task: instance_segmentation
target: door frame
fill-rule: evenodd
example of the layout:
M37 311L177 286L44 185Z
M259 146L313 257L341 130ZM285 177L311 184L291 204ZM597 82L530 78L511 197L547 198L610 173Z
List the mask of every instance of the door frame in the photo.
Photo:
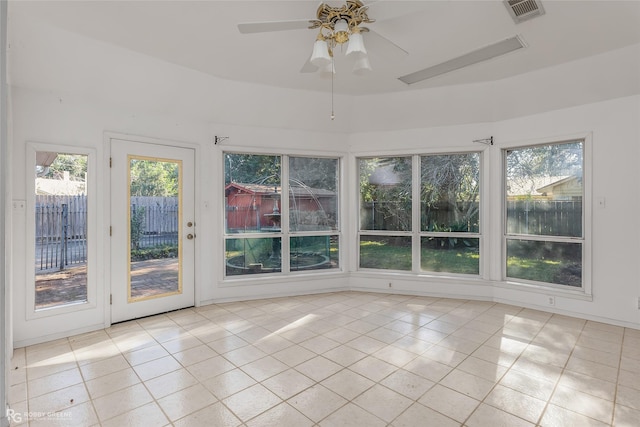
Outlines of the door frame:
M119 140L181 148L194 149L194 218L195 224L199 224L201 219L200 204L200 184L201 180L200 173L200 145L188 142L164 139L106 131L103 137L104 155L104 174L103 178L104 188L103 198L105 219L104 226L104 240L109 243L104 252L103 274L104 280L104 299L105 303L104 316L104 324L108 326L112 324L111 315L111 304L110 300L112 279L111 275L112 267L111 251L112 241L110 233L112 223L111 212L111 150L112 140ZM200 299L200 277L199 273L201 240L196 238L194 242L194 306L197 306Z

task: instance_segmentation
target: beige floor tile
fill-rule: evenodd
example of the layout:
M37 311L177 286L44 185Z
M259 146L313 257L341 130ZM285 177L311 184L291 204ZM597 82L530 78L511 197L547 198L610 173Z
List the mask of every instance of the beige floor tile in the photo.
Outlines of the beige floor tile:
M356 332L346 328L342 327L337 328L322 334L326 337L342 344L344 344L360 336L360 334Z
M616 404L623 405L630 408L640 411L640 391L629 387L618 385L617 390L616 400Z
M288 369L262 382L263 385L282 399L285 400L293 396L314 385L314 381L304 375L293 369Z
M158 400L157 402L167 416L172 422L184 417L205 407L213 404L217 402L216 397L211 394L202 384L197 384L192 386L170 394Z
M250 344L235 335L231 335L207 343L207 345L219 354L223 354L249 345Z
M368 389L372 387L375 383L369 379L348 369L345 369L324 380L321 384L350 401Z
M253 345L249 345L232 351L228 352L223 355L225 359L226 359L238 367L242 367L242 366L267 356L268 355Z
M230 362L222 356L217 356L212 358L195 364L188 367L187 370L196 378L201 381L214 377L222 373L232 370L236 368L234 364Z
M343 367L321 356L318 356L300 364L295 367L296 370L317 382L321 381L342 369Z
M8 392L8 402L10 405L15 403L22 402L27 400L27 382L22 382L17 384L11 385Z
M485 344L481 346L470 355L472 356L507 368L511 367L516 360L518 356L500 351L500 350Z
M408 351L416 355L421 355L426 351L433 346L433 344L422 340L410 335L406 335L399 339L390 343L395 347Z
M414 427L418 426L441 427L459 427L460 423L437 412L419 403L414 403L391 423L391 427Z
M275 375L288 369L289 367L285 364L270 356L268 356L249 363L242 366L242 370L256 380L256 381L261 382Z
M417 400L428 390L435 385L435 383L420 376L406 370L401 369L391 374L379 383L398 393L412 400Z
M314 422L318 422L326 417L347 403L345 399L321 385L315 385L289 399L288 403ZM318 402L323 402L323 405L318 405Z
M314 425L314 423L290 405L286 403L281 403L246 423L247 427L264 427L268 426L287 427L310 427Z
M30 417L29 422L29 426L38 427L53 427L60 426L60 427L72 425L79 426L90 426L99 424L98 418L91 402L85 402L80 404L66 408L64 410L54 413L47 413L40 416Z
M354 403L388 423L389 423L399 415L412 404L412 400L405 397L400 394L381 385L377 384L360 395L353 400Z
M398 369L398 367L376 358L372 356L362 359L349 367L349 369L366 377L375 382L379 381Z
M318 335L314 337L304 341L300 342L299 345L317 354L321 354L334 348L339 346L340 343L326 337L322 335Z
M552 404L547 407L539 426L546 427L570 426L589 427L603 427L611 425L585 416L561 407Z
M128 362L133 366L134 366L164 357L171 355L166 351L166 349L159 344L155 344L139 349L128 352L122 354Z
M610 423L613 415L613 402L608 400L602 399L570 388L559 386L554 393L550 401L552 404L572 411L600 421L604 423Z
M347 367L360 360L367 356L367 354L346 345L341 345L324 353L322 356L342 366Z
M271 355L291 367L294 367L317 356L315 353L305 348L298 345L295 345L279 351Z
M228 303L188 309L115 325L111 328L15 350L9 370L9 400L14 410L26 414L30 411L59 411L73 415L73 425L159 425L257 427L352 426L503 426L533 425L540 420L540 426L636 426L640 412L640 331L491 302L357 292L334 293ZM21 425L70 425L61 418L54 420L24 420Z
M437 382L444 378L447 374L453 370L453 367L447 365L423 356L420 356L415 359L404 366L404 369L408 370L429 380Z
M425 393L422 398L419 399L419 403L424 405L461 423L464 422L480 403L479 401L468 396L438 384Z
M120 354L113 357L99 361L82 365L80 368L85 381L100 377L115 372L129 368L130 366L126 359Z
M159 399L172 393L189 387L198 383L198 380L192 375L186 369L182 368L157 377L155 377L144 382L144 384L155 399Z
M186 350L174 353L173 356L182 366L186 367L205 360L209 359L218 355L216 352L206 345L203 344L198 346L190 348Z
M245 422L281 403L283 401L272 392L260 384L256 384L227 398L222 401L241 421Z
M525 372L511 370L502 377L500 384L528 395L543 400L548 400L552 394L556 383L545 379L529 375Z
M559 386L571 388L591 395L611 401L613 401L615 396L616 387L616 383L601 380L590 376L567 370L568 371L564 371L558 383Z
M28 387L29 397L32 398L74 385L82 383L83 379L78 368L73 368L68 370L67 370L50 375L38 378L28 382L27 387Z
M545 407L546 402L527 395L498 384L486 398L483 402L535 424L537 423Z
M369 354L379 350L387 345L383 342L370 337L366 335L361 335L361 336L351 341L349 341L346 345L362 352Z
M347 403L347 404L331 414L318 424L321 427L356 427L360 426L375 427L383 427L387 425L387 423L379 418L352 403Z
M139 378L133 369L129 368L102 376L85 382L87 388L92 399L94 399L131 386L140 382Z
M202 381L202 384L219 399L223 399L237 392L256 384L256 381L244 372L238 368L221 374L215 377Z
M402 349L393 345L389 345L371 354L371 356L384 361L397 367L400 368L408 363L417 357L415 353Z
M101 423L102 427L140 426L144 425L151 426L162 426L167 425L169 421L160 408L155 402L151 402L110 419ZM91 424L83 424L87 426Z
M571 371L579 373L606 381L615 382L617 381L618 373L618 369L606 365L582 359L572 356L569 360L565 369Z
M499 381L506 372L507 368L503 366L493 363L471 356L470 356L458 365L457 369L485 379L494 382Z
M485 404L481 404L465 423L466 426L471 427L501 426L508 427L532 427L536 425L501 410Z
M482 400L496 383L465 372L458 369L454 369L439 383L454 390L478 400Z
M618 383L621 385L632 388L636 390L640 391L640 373L632 372L633 371L620 370L619 372Z
M30 412L57 412L78 404L86 402L90 400L89 394L87 392L85 385L81 383L33 398L29 398L28 404Z
M618 427L637 427L638 423L638 420L640 420L640 410L634 409L624 406L620 405L616 405L615 410L613 426Z
M146 404L152 402L153 398L142 384L135 385L95 399L93 399L94 407L100 420L105 421L116 416L123 414L129 411Z
M236 427L241 425L241 421L220 402L217 402L191 414L173 423L174 427L209 427L213 426L220 427Z

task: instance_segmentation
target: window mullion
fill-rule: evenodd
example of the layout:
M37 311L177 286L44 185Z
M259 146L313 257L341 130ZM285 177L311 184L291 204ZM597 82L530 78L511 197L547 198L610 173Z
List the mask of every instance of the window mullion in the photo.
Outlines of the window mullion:
M281 162L281 181L282 185L281 206L281 253L282 271L285 275L290 272L290 241L289 237L290 231L290 217L289 212L290 206L290 191L289 178L290 174L289 165L289 156L283 154Z
M412 240L412 271L418 274L421 270L421 243L420 239L421 221L421 202L420 198L421 190L421 163L419 154L412 157Z

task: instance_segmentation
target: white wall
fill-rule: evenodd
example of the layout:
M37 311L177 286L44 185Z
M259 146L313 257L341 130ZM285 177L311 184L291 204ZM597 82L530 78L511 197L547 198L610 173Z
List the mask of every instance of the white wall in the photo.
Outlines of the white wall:
M353 273L350 286L360 289L374 288L388 292L388 281L394 281L393 290L449 296L474 297L539 308L639 328L640 324L640 311L637 306L640 290L638 269L640 229L636 226L640 202L638 187L640 175L637 165L640 152L640 95L612 100L512 119L483 124L381 132L355 133L350 136L350 151L355 155L369 155L377 153L410 153L465 146L468 150L485 149L485 167L489 168L488 194L482 194L489 203L484 213L491 216L483 234L489 241L490 251L484 254L485 276L478 280L445 280L435 277L419 277L398 274L376 277L369 273ZM501 279L501 194L500 157L501 148L525 142L562 141L570 135L591 135L592 151L592 166L587 166L586 173L592 173L592 196L606 198L606 208L590 206L592 219L592 262L584 268L591 269L593 301L557 294L555 308L548 305L544 296L553 292L523 290L522 286L505 284ZM487 148L471 141L493 135L497 145ZM391 141L394 149L389 149Z

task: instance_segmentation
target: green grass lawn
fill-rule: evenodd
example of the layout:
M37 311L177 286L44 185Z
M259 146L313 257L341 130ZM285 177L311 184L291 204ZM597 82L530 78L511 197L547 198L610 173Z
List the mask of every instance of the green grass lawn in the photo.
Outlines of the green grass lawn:
M521 258L512 256L507 259L507 276L510 277L549 283L554 283L554 279L556 275L561 267L561 263L559 261L549 260L541 260Z
M459 249L433 249L423 248L421 259L421 267L422 271L443 272L449 272L463 274L479 274L479 254L471 250ZM411 246L393 246L380 241L363 241L360 245L360 267L369 268L411 271Z

